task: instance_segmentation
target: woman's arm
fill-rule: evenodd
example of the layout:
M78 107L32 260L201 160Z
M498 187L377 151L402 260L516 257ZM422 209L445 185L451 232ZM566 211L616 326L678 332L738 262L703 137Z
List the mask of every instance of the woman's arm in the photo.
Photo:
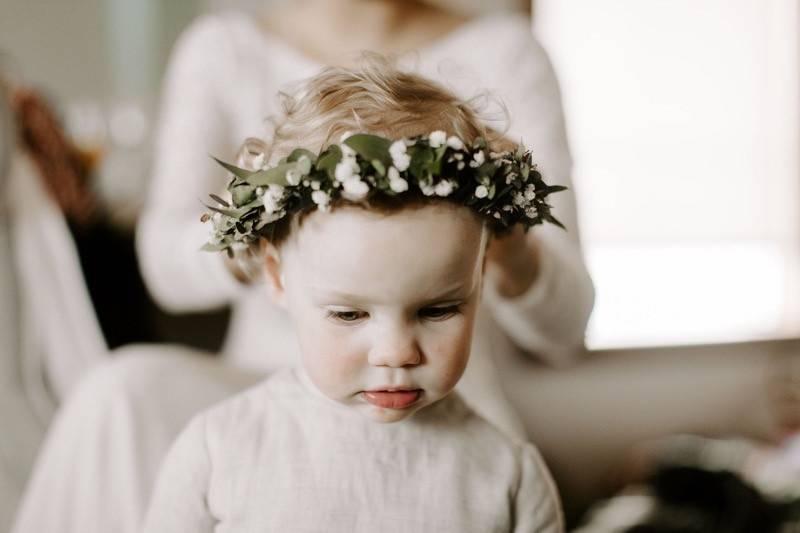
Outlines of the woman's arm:
M142 533L194 533L213 532L216 522L208 508L207 497L210 478L210 462L206 437L206 416L200 415L192 420L175 441L161 466L149 508L144 521Z
M199 221L204 210L202 203L209 192L224 189L226 176L212 160L211 155L233 154L235 149L229 142L229 122L222 84L231 84L227 91L236 90L230 71L235 60L228 31L218 17L209 16L200 19L185 31L175 46L166 74L162 98L156 146L153 178L148 201L137 230L137 250L143 274L152 295L165 308L175 312L206 309L222 305L233 299L240 287L224 263L222 254L203 253L198 250L208 238L208 227Z
M533 157L548 183L568 186L570 190L553 194L548 199L553 206L553 214L567 226L567 232L550 224L532 228L525 237L517 233L496 244L490 252L485 299L499 325L521 349L552 364L568 363L582 352L586 327L594 301L594 288L585 265L581 249L575 197L571 180L571 160L568 148L560 94L554 72L545 51L535 40L526 26L514 48L515 52L502 60L503 78L509 82L497 91L508 107L511 117L511 125L507 137L517 141L521 138L524 144L533 150Z

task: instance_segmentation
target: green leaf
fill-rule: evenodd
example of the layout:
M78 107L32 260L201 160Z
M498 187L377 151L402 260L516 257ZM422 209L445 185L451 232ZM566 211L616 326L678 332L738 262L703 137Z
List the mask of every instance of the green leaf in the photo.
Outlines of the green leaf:
M317 168L326 171L330 179L334 179L336 165L341 161L342 155L341 149L336 145L331 145L322 153L317 161Z
M287 162L295 162L299 161L302 156L306 156L312 164L316 161L317 157L313 152L303 148L295 148L287 158Z
M391 158L389 151L392 141L378 136L367 134L356 134L347 138L344 143L358 153L364 160L371 161L376 159L387 165L391 164Z
M557 219L553 216L548 213L548 214L543 215L543 218L548 221L561 228L562 229L566 230L566 227Z
M411 159L408 172L418 180L422 178L426 175L426 171L430 168L430 164L434 161L434 152L431 148L420 145L416 145L409 148L409 154Z
M296 163L290 162L280 164L275 167L268 169L259 171L249 176L246 180L250 185L259 186L265 186L271 184L286 186L287 182L285 177L287 171L296 167Z
M220 160L212 156L213 159L231 173L241 179L246 180L250 176L256 173L258 171L252 171L235 166Z
M547 186L546 190L546 194L567 190L567 187L559 185L553 185L551 186Z
M370 161L372 165L375 169L379 176L381 176L381 177L386 175L386 168L382 162L378 159L374 159Z
M201 251L217 252L226 248L230 245L223 242L222 243L214 244L210 243L206 243L201 247Z
M219 204L227 208L231 205L225 200L215 194L214 195L213 193L208 195Z
M248 202L249 202L255 190L255 186L246 184L242 185L236 186L230 189L232 197L233 202L235 206L239 207Z

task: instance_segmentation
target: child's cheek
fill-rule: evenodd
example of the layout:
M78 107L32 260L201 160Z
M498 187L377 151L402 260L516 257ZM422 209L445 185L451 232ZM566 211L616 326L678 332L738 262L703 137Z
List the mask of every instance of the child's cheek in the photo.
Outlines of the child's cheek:
M352 389L359 386L359 379L364 362L361 356L344 335L336 332L326 332L330 334L319 335L305 345L304 355L307 370L317 384L333 397L338 394L352 394Z
M433 348L433 352L428 354L431 366L436 369L440 386L447 390L453 389L465 370L469 357L472 334L472 317L465 317L458 321L454 321L446 334L440 335Z

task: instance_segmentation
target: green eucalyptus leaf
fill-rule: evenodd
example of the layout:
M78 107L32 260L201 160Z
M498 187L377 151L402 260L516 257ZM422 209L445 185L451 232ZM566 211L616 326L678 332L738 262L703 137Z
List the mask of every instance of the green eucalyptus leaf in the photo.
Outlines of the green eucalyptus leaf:
M409 154L411 159L408 171L412 176L419 180L426 176L430 165L434 160L434 150L428 147L420 145L416 145L409 148Z
M214 252L221 251L227 248L230 244L223 242L216 244L206 243L201 247L201 251L205 251Z
M286 175L287 171L295 168L296 164L287 162L268 169L259 171L249 176L246 180L250 185L259 186L265 186L270 184L274 184L283 186L287 186Z
M219 204L229 209L230 205L231 204L217 195L212 193L208 195Z
M253 171L241 168L230 164L216 158L212 156L215 161L231 173L237 177L243 180L247 181L248 177L256 173L258 171Z
M386 168L384 164L378 159L372 159L371 164L378 174L381 177L386 175Z
M341 149L336 145L330 145L319 157L316 166L318 169L326 171L330 179L334 179L336 165L341 161L342 155Z
M386 165L391 164L391 158L389 151L392 141L378 136L367 134L356 134L347 138L344 143L355 151L365 160L370 161L377 159Z
M566 227L557 219L553 216L548 213L544 215L543 214L543 218L549 222L561 228L562 229L566 230Z
M317 157L313 152L303 148L295 148L287 158L287 162L295 162L299 161L302 156L306 156L312 164L316 161Z
M233 187L230 191L231 191L232 199L235 206L240 207L250 201L255 191L255 186L247 184Z

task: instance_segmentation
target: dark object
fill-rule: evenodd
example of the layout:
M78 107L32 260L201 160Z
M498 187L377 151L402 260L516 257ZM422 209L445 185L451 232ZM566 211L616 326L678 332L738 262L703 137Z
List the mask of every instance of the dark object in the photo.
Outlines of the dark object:
M229 320L229 309L186 315L169 315L160 310L149 296L138 267L135 251L133 233L116 228L104 216L95 216L92 221L85 225L69 224L79 255L83 273L98 320L109 349L132 343L174 343L183 344L211 352L217 352L221 347Z
M799 531L797 522L800 518L800 505L796 502L772 502L734 473L725 471L710 471L692 467L668 467L657 471L648 483L656 500L656 508L644 522L626 530L627 533L785 533Z

